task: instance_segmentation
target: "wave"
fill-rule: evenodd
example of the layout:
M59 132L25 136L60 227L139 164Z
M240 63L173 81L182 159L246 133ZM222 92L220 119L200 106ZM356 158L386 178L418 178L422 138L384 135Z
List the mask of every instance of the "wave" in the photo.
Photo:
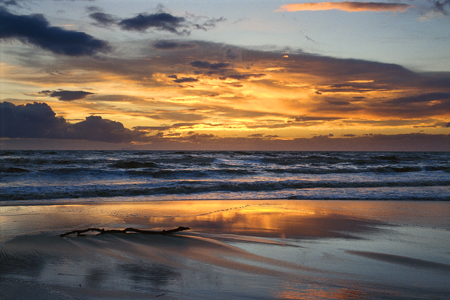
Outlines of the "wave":
M36 176L54 176L56 181L59 177L76 176L89 176L93 175L118 177L123 176L134 178L184 179L191 178L211 178L217 179L246 178L250 176L267 177L272 178L276 176L324 175L365 174L393 175L404 173L422 174L424 176L428 176L432 173L450 173L450 167L446 166L427 166L417 167L409 166L399 167L389 166L370 168L356 168L352 167L342 168L318 167L288 168L231 168L231 165L227 168L180 168L168 169L162 168L155 163L147 162L131 162L112 163L108 168L97 168L90 166L65 165L58 168L39 168L29 169L22 167L10 167L0 168L0 173L15 175L25 175L31 172L36 173Z
M151 197L185 197L217 197L221 194L231 197L259 198L344 199L367 199L371 197L375 199L431 199L450 200L450 153L400 152L248 152L154 151L0 151L0 201L25 200L142 196ZM395 193L386 194L385 189L395 189ZM367 194L355 192L357 189L364 190Z
M109 167L124 169L128 169L147 168L157 168L158 166L159 165L153 162L140 162L132 160L130 161L119 161L109 165L111 166Z
M0 168L0 173L11 173L15 174L20 173L26 173L30 172L30 170L22 168L16 167L9 167L7 168Z
M0 193L0 200L4 201L13 200L32 200L47 199L80 198L110 197L129 196L168 195L196 194L224 192L259 193L291 190L318 189L333 189L335 190L357 188L376 188L380 189L387 188L430 187L443 187L448 188L450 185L450 180L434 181L427 180L406 182L402 181L347 182L343 181L316 182L304 181L277 181L233 182L211 181L199 181L191 180L189 181L177 181L173 183L160 186L142 183L142 184L102 185L90 185L63 187L59 186L48 186L44 188L37 187L27 188L12 188ZM449 196L442 195L441 199L450 200Z

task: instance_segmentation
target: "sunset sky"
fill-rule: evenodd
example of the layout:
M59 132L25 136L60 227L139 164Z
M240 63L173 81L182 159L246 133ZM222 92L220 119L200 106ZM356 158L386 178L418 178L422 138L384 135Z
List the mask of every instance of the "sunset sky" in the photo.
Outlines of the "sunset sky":
M147 0L0 0L0 118L0 149L156 149L249 150L450 150L450 0L340 1L188 0L153 1Z

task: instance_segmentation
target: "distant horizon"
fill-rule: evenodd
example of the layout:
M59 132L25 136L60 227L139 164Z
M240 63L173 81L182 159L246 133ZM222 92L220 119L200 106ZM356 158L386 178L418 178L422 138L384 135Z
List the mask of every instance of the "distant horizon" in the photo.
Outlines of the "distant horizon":
M124 151L128 150L133 151L302 151L339 152L430 152L450 152L450 135L444 135L410 134L408 135L355 137L349 138L330 138L326 137L318 138L290 140L286 141L278 140L266 140L262 139L256 140L249 140L245 143L230 143L229 139L219 140L221 139L214 140L214 143L198 145L194 143L184 143L174 142L170 143L133 145L127 144L111 143L83 140L49 139L0 139L0 150L111 150ZM437 146L432 142L437 140L440 144Z

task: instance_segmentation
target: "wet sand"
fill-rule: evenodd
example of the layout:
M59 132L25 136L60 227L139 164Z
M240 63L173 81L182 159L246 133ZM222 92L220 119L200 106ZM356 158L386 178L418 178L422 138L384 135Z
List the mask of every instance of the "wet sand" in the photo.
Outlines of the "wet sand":
M338 201L180 201L26 205L0 205L0 299L189 299L446 299L450 293L450 203L445 202ZM153 230L171 229L179 226L188 226L191 230L169 235L116 234L60 237L63 232L92 227L111 229L135 228Z

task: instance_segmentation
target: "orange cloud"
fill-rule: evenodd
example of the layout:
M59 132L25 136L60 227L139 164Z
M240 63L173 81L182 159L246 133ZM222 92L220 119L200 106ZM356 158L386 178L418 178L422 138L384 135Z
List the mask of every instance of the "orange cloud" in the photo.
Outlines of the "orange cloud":
M372 11L378 12L382 11L403 12L410 8L415 6L406 4L394 3L388 3L366 2L353 2L345 1L343 2L330 2L308 3L301 3L303 4L295 3L291 4L283 5L276 11L287 11L291 12L298 11L310 11L331 10L335 9L349 12Z

